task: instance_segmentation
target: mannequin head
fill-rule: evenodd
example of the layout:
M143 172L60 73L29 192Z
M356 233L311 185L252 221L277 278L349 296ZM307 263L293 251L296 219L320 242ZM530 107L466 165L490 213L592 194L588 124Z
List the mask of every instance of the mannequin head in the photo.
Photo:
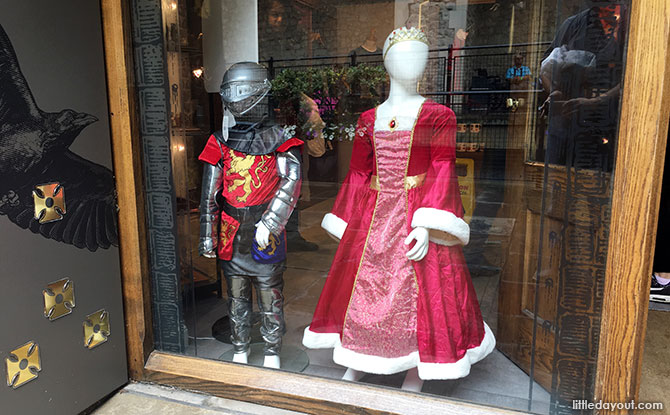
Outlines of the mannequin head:
M391 33L386 40L383 51L384 55L384 65L392 81L407 82L415 82L420 79L426 67L429 53L429 47L424 34L420 39L412 39L397 41L393 41L397 31L402 31L408 32L416 29L410 29L402 28Z
M240 62L231 66L224 75L221 86L220 93L224 107L237 117L245 114L258 104L267 95L271 88L271 86L268 76L267 69L258 63L250 62Z

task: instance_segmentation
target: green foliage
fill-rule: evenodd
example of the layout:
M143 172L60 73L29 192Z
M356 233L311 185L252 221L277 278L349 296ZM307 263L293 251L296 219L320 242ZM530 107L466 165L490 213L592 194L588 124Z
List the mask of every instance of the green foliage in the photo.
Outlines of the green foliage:
M351 67L349 67L346 72L344 77L344 81L347 82L352 90L360 89L362 93L364 91L373 96L377 96L379 86L386 82L387 76L384 68L380 65L376 66L362 65Z
M310 68L303 70L285 69L278 73L272 82L272 92L274 97L281 101L289 101L298 99L301 93L313 97L319 96L342 97L356 92L365 93L374 96L378 95L378 89L386 80L386 74L383 66L371 66L362 64L357 66L336 69L332 67Z
M301 135L308 139L322 134L324 138L332 140L354 139L356 120L360 114L361 104L377 105L380 100L381 88L387 81L387 76L383 67L362 64L357 66L340 68L330 67L309 68L300 70L292 69L285 69L278 73L272 82L272 93L279 105L279 113L284 123L297 125ZM315 107L310 107L309 102Z

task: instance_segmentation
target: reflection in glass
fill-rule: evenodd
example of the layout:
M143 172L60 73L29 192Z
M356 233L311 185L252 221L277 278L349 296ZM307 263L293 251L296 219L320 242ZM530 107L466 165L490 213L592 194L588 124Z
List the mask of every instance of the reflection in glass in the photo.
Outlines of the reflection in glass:
M236 289L236 281L221 271L221 261L198 255L203 169L199 158L212 134L226 124L218 90L225 70L238 61L259 61L268 71L272 90L248 113L234 119L239 127L264 119L304 141L301 154L302 191L296 209L286 225L287 260L282 294L286 328L281 351L281 369L401 388L406 379L422 392L540 413L581 413L572 409L572 400L592 398L605 270L620 93L624 61L628 3L568 0L559 2L479 2L258 0L253 8L247 0L207 2L184 0L164 4L170 90L172 167L177 199L183 319L188 335L187 353L218 360L235 360L235 319L222 292ZM485 333L496 340L495 350L456 380L420 380L421 373L404 372L431 355L419 346L419 315L430 316L428 333L447 333L440 345L448 345L469 337L449 323L439 330L439 316L455 314L475 327L476 341L456 346L458 354L481 343ZM432 268L424 274L406 267L406 254L419 244L402 244L413 229L393 228L411 215L428 193L451 198L450 212L463 221L469 240L459 255L440 247L431 230L424 258L413 263ZM423 73L404 87L413 93L391 112L382 103L395 94L393 68L384 67L384 40L394 29L420 25L430 43L425 52L425 67L409 58L399 60L397 70ZM394 375L374 374L367 366L352 374L330 350L311 346L353 345L364 356L400 357L416 352L421 356ZM249 364L263 365L263 305L244 304L244 313L249 314ZM304 337L319 319L338 327L329 343L311 344ZM452 143L446 155L440 153L438 120L445 114ZM434 176L414 165L432 165L435 159L451 163L448 174ZM358 228L365 237L335 241L328 233L341 237L345 226ZM425 286L421 275L439 275L452 288ZM364 169L371 174L353 189L346 174ZM355 336L333 316L348 313L358 328ZM394 338L396 350L376 350L384 336ZM445 219L435 216L424 228L442 229ZM379 252L365 248L367 244L394 245ZM326 214L350 211L341 223ZM448 228L444 240L455 242L459 236ZM412 310L412 296L428 313ZM353 288L356 277L366 290ZM361 145L360 137L368 137L368 148ZM223 208L221 198L210 201ZM227 229L211 229L214 236Z

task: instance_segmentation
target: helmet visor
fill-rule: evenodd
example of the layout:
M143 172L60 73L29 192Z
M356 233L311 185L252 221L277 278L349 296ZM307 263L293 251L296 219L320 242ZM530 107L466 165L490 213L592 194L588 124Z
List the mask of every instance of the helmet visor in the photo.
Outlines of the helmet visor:
M220 93L225 106L236 116L242 115L247 112L262 100L271 88L269 80L262 82L232 82L222 86Z

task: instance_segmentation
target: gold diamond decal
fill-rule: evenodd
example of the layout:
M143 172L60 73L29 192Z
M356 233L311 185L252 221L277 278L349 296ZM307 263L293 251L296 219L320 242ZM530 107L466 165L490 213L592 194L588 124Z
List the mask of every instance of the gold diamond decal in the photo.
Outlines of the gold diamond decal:
M106 310L102 309L87 316L87 319L83 322L84 334L84 346L91 349L107 341L110 334L109 314Z
M39 347L37 343L31 341L12 351L6 359L7 377L7 385L15 389L32 380L36 379L39 376L37 372L41 371L41 365L39 353Z
M34 208L34 217L41 224L62 220L66 211L64 195L64 188L58 183L48 183L50 184L39 185L33 190Z
M49 284L45 290L43 290L44 304L44 316L52 321L64 316L70 314L75 306L74 287L73 283L68 277Z

